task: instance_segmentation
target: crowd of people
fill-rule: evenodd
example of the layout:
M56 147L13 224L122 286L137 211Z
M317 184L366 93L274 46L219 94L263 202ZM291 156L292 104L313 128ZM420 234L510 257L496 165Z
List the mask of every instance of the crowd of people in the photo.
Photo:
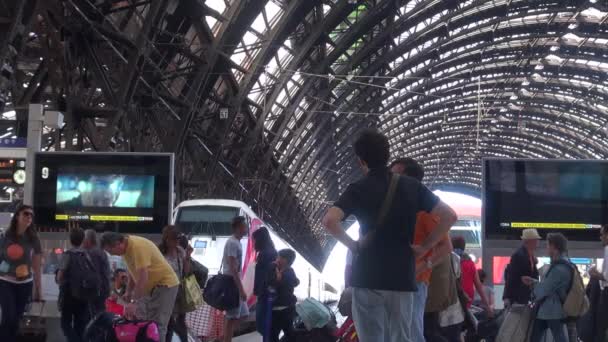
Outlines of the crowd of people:
M367 130L355 141L354 147L364 178L350 185L326 213L322 221L328 232L349 249L345 281L352 299L351 311L359 342L379 342L462 341L464 334L476 329L470 313L473 305L481 307L489 321L495 316L494 291L485 284L486 272L478 269L467 253L465 239L458 236L450 238L449 231L457 219L456 213L423 185L424 169L412 158L400 158L389 164L390 150L388 139L377 131ZM61 326L68 342L83 341L87 323L100 312L111 311L132 318L157 322L161 341L170 341L174 333L183 341L188 341L187 310L183 303L184 288L180 286L186 277L193 275L201 288L205 287L208 270L190 256L193 250L187 237L174 226L164 227L159 245L143 237L106 231L99 240L94 230L84 230L74 224L69 224L70 249L64 253L55 277L60 289L58 305L61 312ZM579 338L576 326L580 317L572 317L563 306L575 283L578 271L568 258L568 239L560 233L547 234L546 242L550 265L544 272L539 271L537 253L541 237L535 229L524 229L521 236L522 244L513 254L505 271L504 307L508 310L518 306L535 307L529 341L541 342L549 330L555 342L576 342ZM2 315L0 335L10 341L14 340L27 303L41 298L41 243L33 224L33 207L23 205L17 209L7 230L0 237L0 303ZM266 342L277 342L282 333L288 342L294 338L293 321L296 314L296 298L293 292L300 282L292 268L297 253L290 249L276 250L268 230L262 226L251 235L256 255L253 294L257 297L256 328ZM239 324L250 315L250 297L243 282L243 249L241 241L249 233L246 218L238 216L232 220L232 234L225 244L220 272L231 277L239 297L238 306L225 312L224 341L230 342ZM603 341L608 325L600 318L607 313L608 293L608 262L600 269L592 268L589 273L600 294L598 303L592 303L594 341ZM342 228L341 221L353 214L360 224L360 238L354 241ZM107 254L122 257L127 268L111 270ZM601 228L601 240L604 247L604 260L608 260L608 225Z
M464 238L457 236L451 239L448 233L457 218L453 210L421 184L425 170L412 158L399 158L389 165L390 146L387 138L375 130L366 130L353 144L364 177L349 186L324 216L323 223L329 233L349 249L345 283L352 288L347 293L352 294L352 314L359 341L363 342L442 341L463 341L464 333L473 333L477 328L477 322L470 309L474 303L484 309L481 316L491 321L494 317L494 291L484 284L486 273L477 269L467 252ZM531 342L541 342L549 329L555 341L578 342L576 323L581 317L569 317L563 308L565 300L572 290L574 277L579 275L576 267L567 256L567 239L563 234L554 233L547 236L547 254L552 262L545 274L539 274L535 254L541 237L535 229L524 229L522 236L523 245L513 255L505 272L504 304L507 311L513 306L521 305L535 308L529 336ZM360 239L355 241L345 233L339 223L350 215L355 215L360 225ZM599 282L603 292L608 278L608 263L604 263L602 270L591 269L591 279ZM597 341L602 341L606 333L606 324L594 320ZM602 238L604 246L608 245L608 227L602 227ZM601 296L608 297L608 291Z

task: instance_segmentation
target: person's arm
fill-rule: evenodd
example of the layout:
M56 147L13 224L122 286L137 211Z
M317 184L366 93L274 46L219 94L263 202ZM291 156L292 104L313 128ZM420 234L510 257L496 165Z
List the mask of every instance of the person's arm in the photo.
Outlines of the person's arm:
M41 253L38 253L33 255L32 260L32 264L34 279L34 301L39 301L42 299L41 284L41 271L42 257Z
M283 282L289 286L294 288L298 286L300 282L292 268L287 268L283 273Z
M418 259L416 265L416 274L418 275L432 268L450 255L451 255L453 248L448 234L433 248L433 252L430 257L423 260Z
M33 250L34 254L32 258L32 267L34 280L33 297L34 301L40 301L42 298L41 284L42 266L42 248L40 240L36 237L33 243Z
M58 285L62 285L64 283L66 270L69 263L69 254L68 252L64 252L61 258L61 261L58 267L57 273L56 276L56 281Z
M419 246L413 246L416 257L420 257L424 255L436 245L450 229L457 219L457 216L453 209L440 200L432 209L431 214L439 218L438 224L436 227Z
M230 270L236 285L239 290L241 297L242 300L246 300L247 296L242 283L241 279L239 275L240 273L238 267L238 263L235 256L228 256L228 261L230 268Z
M178 255L182 258L183 270L182 269L183 273L182 276L185 277L185 276L190 274L191 270L191 265L190 258L184 250L180 247L179 246L179 251Z
M146 295L145 290L146 285L149 277L149 273L147 267L144 267L137 269L136 274L134 281L135 286L133 292L132 300L136 300L140 299Z
M357 241L353 240L346 232L341 226L341 221L345 218L345 213L338 207L334 206L329 209L322 220L322 224L331 235L343 244L354 253L358 252L357 251L358 245Z
M434 265L438 263L451 254L453 247L449 235L447 235L434 247L433 252L430 258L432 265Z
M147 283L149 274L147 267L141 267L136 270L134 279L132 280L134 284L134 289L129 304L125 306L124 313L125 318L130 319L134 319L136 315L136 301L144 297L145 293L145 287Z
M128 302L133 296L133 292L135 288L135 281L131 275L129 271L128 273L128 277L127 288L123 296Z

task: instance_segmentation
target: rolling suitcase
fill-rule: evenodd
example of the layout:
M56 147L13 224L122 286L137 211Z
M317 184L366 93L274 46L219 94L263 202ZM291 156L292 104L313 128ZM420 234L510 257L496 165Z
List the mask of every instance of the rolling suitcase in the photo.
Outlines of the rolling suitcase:
M513 305L508 311L501 325L495 340L497 342L527 342L530 337L533 323L536 315L534 309L527 305Z
M17 334L17 342L45 342L47 337L46 326L46 318L43 316L44 302L33 302L28 310L25 314L19 324L19 330Z

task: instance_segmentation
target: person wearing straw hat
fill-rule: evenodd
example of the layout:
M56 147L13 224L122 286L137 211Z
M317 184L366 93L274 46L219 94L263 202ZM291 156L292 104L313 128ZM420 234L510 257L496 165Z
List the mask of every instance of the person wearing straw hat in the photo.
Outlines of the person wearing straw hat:
M511 256L510 262L505 272L505 288L503 298L506 307L515 304L528 304L531 299L531 289L521 280L525 277L530 277L534 279L539 279L539 273L536 265L537 261L535 256L535 252L538 247L541 237L536 229L525 229L522 233L521 238L523 242L521 247Z

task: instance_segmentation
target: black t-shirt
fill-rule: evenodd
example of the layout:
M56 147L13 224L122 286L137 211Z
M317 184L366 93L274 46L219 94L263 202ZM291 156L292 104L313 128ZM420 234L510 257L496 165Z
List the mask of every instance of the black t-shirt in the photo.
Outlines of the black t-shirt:
M383 225L369 245L353 258L352 273L352 287L394 291L416 291L415 276L415 260L411 247L413 240L416 221L416 214L420 211L430 212L437 204L439 200L430 190L413 178L400 176L390 209L384 220ZM350 185L334 205L342 210L346 217L354 214L360 225L360 236L365 236L369 231L376 229L375 225L389 186L391 175L388 168L371 169L367 176Z

